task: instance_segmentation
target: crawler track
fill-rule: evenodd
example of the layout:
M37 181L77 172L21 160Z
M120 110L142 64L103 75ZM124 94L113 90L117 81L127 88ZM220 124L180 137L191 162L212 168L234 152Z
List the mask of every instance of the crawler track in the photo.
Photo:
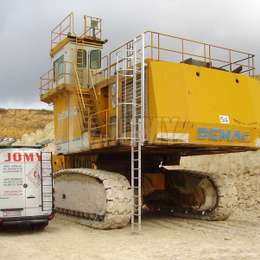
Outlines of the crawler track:
M80 169L72 169L60 170L54 175L56 184L55 193L55 203L57 212L75 217L80 220L81 223L93 228L102 229L109 229L120 228L126 226L130 220L132 205L132 195L128 180L123 176L117 173L114 173L101 170L78 168ZM101 211L93 212L93 209L91 212L81 211L80 202L72 208L69 204L65 207L59 205L60 197L62 195L59 189L59 182L63 177L70 178L71 185L75 185L74 181L80 176L84 178L84 176L92 178L97 181L95 185L103 185L105 194L105 198L104 207ZM90 198L82 198L82 201L92 199Z
M182 205L176 205L170 206L169 203L164 203L163 200L154 201L150 205L154 208L163 213L167 213L167 212L171 215L179 217L191 218L209 220L225 220L232 214L234 210L237 206L237 191L235 185L230 177L223 174L212 172L207 172L195 171L187 169L180 169L172 171L176 174L184 175L197 176L200 178L206 178L212 183L214 188L216 192L217 198L216 203L210 209L206 210L197 209L192 207L182 207Z

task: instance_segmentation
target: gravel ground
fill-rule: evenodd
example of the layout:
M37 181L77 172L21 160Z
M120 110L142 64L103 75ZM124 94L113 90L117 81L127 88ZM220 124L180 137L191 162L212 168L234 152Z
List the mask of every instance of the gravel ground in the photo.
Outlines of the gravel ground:
M56 216L55 220L43 231L17 231L9 230L0 232L0 259L16 260L25 259L51 259L58 260L83 259L108 260L157 259L161 260L186 259L196 259L200 260L213 259L229 260L232 259L260 259L260 210L243 211L239 210L229 220L222 222L211 222L196 220L183 219L161 216L145 217L143 223L143 230L142 234L136 235L132 235L130 231L130 225L125 229L104 231L96 230L69 221L66 217L60 216Z

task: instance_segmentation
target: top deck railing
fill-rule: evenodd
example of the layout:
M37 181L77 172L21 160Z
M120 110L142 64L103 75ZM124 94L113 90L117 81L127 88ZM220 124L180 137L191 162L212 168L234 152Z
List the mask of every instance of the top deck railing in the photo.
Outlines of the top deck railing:
M254 54L215 45L203 42L188 39L157 32L149 31L144 32L145 40L145 59L151 59L161 61L165 61L181 63L188 63L191 58L200 62L203 62L205 66L216 69L253 76L255 71L254 60L255 55ZM102 58L102 69L95 75L99 75L99 79L103 78L107 79L116 74L116 65L118 61L118 56L122 58L119 61L119 65L126 61L128 55L127 52L129 45L133 44L134 40L131 40L120 46ZM136 49L141 52L141 47ZM101 74L104 77L100 77Z
M72 12L63 19L51 32L51 48L54 48L57 44L63 40L68 36L76 36L74 22L74 13ZM82 38L87 37L89 37L97 39L101 39L102 37L102 19L96 17L84 15L84 18L83 31L81 35L76 37Z
M74 15L75 14L71 13L63 19L51 32L51 48L55 47L58 43L64 39L70 34L75 34L74 29Z

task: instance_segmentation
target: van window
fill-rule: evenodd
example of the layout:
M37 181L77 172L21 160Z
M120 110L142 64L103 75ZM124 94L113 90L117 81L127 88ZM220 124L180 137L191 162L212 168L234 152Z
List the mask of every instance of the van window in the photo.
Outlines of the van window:
M78 49L77 52L77 66L80 68L86 68L87 62L87 57L86 50L82 49Z
M101 67L101 50L91 50L90 53L90 68L93 69L100 69Z
M55 60L53 64L53 65L54 71L53 69L54 77L54 81L58 81L60 79L64 76L64 55L62 55L62 56Z

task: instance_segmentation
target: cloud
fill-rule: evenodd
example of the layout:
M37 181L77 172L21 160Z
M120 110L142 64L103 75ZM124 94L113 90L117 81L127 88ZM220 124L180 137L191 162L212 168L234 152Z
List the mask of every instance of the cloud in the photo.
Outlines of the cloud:
M45 106L39 102L39 76L50 69L51 65L48 55L50 44L50 30L66 15L71 11L75 11L77 24L84 14L103 17L104 37L110 40L105 49L107 51L132 38L141 32L147 30L159 31L204 41L255 53L259 58L255 65L260 68L260 42L259 31L260 17L259 13L260 7L260 0L251 0L250 4L243 0L220 0L216 1L202 0L163 0L159 1L151 0L98 0L94 1L78 0L47 0L43 1L27 0L0 1L1 17L0 32L1 36L0 61L0 87L1 91L0 102L0 107L15 104L23 106L27 104L34 106Z

